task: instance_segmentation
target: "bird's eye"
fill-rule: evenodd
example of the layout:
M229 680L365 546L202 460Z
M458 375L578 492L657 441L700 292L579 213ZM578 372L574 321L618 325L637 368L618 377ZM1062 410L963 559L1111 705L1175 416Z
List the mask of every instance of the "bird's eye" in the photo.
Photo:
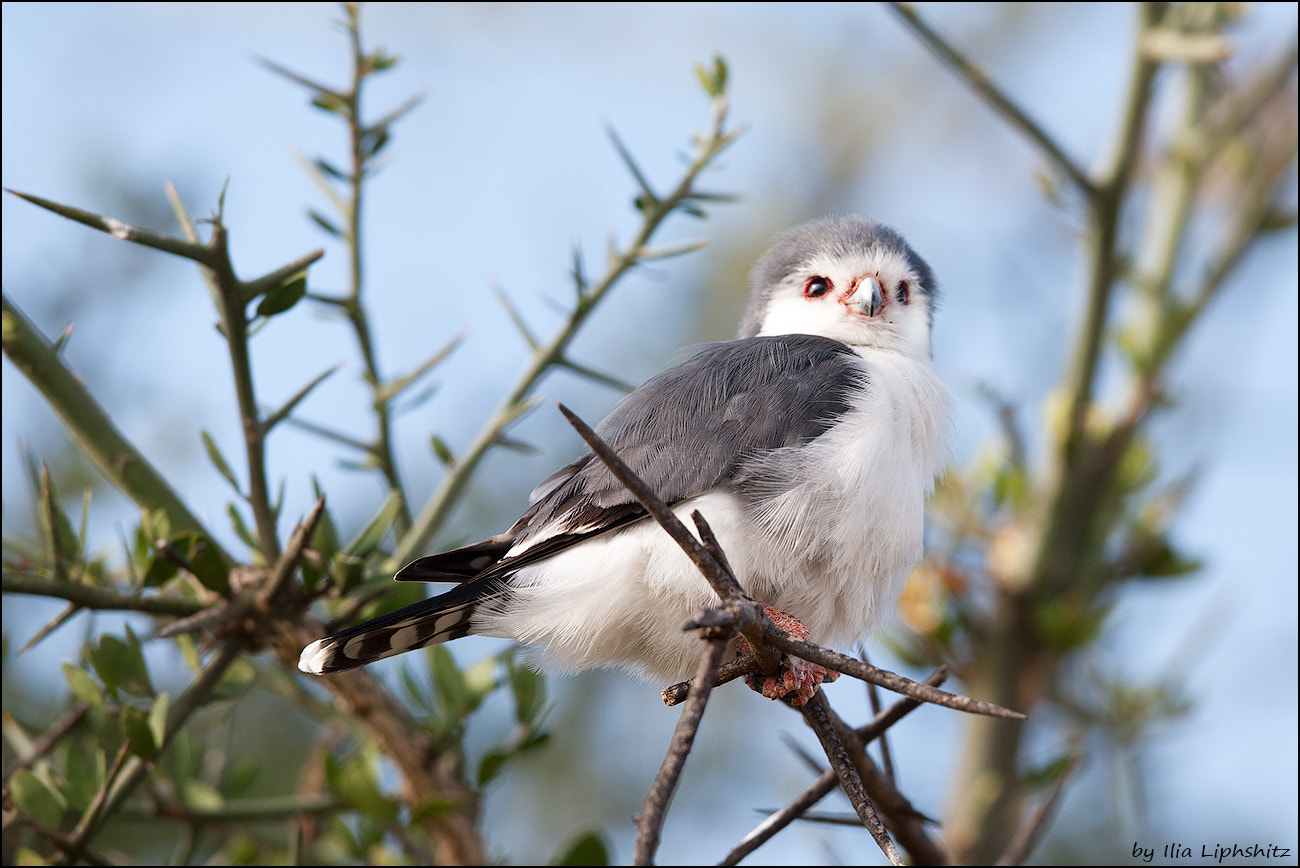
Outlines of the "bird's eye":
M824 295L832 289L832 284L830 280L821 276L816 276L809 279L806 284L804 290L804 294L806 298L818 298Z
M910 285L906 280L899 283L898 294L899 301L903 304L907 304L910 296Z

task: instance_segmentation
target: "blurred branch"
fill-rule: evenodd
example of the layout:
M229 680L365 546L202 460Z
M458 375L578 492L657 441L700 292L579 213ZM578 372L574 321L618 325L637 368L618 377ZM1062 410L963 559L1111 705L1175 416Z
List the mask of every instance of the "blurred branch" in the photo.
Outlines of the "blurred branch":
M769 816L745 837L719 864L724 865L735 865L791 823L805 815L808 810L837 787L839 779L835 769L828 769L798 797L785 807ZM869 723L856 729L856 736L864 746L884 734L886 730L922 704L918 700L903 698L875 715ZM946 680L949 673L942 667L924 681L928 686L937 687ZM916 864L926 864L905 840L903 844ZM949 860L939 859L939 864Z
M642 810L634 818L638 830L633 865L652 865L667 809L696 736L712 688L716 671L734 631L725 625L703 627L700 632L705 644L692 689L673 734L667 754L644 800Z

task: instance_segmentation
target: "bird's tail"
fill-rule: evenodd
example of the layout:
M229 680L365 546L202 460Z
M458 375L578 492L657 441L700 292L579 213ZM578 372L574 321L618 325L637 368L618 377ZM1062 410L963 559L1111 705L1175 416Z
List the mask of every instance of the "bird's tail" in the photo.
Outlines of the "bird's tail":
M471 633L471 617L479 606L499 598L507 588L500 579L467 582L441 595L427 599L315 641L302 650L298 666L301 671L317 675L347 670L393 655L462 637Z

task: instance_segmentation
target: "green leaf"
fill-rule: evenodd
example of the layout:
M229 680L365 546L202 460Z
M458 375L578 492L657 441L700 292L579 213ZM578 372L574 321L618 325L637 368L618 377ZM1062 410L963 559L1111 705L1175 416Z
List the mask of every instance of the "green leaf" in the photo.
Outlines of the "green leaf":
M186 665L196 676L200 674L202 668L198 650L193 637L189 634L182 633L172 637Z
M361 532L346 546L345 553L354 557L363 558L373 552L392 526L400 507L400 498L397 492L392 492L376 514Z
M441 437L435 434L431 436L430 440L432 449L435 455L443 465L449 467L453 465L456 459L451 449Z
M715 56L712 69L701 64L696 66L696 74L703 88L710 98L717 99L725 94L728 75L728 69L724 59L720 56Z
M224 778L221 789L228 797L237 798L247 796L252 794L263 769L262 759L249 756L235 759L225 771Z
M130 752L150 762L157 758L159 745L143 712L133 706L128 705L123 708L120 719L123 735L127 740Z
M377 155L390 141L390 136L386 127L381 125L368 130L363 134L359 143L359 150L363 159L368 160Z
M481 759L477 771L476 780L479 790L484 787L496 777L507 760L513 755L513 751L506 748L497 747L487 751Z
M421 688L409 666L403 664L399 669L400 683L409 702L424 716L433 715L434 709L429 697Z
M309 209L308 214L309 218L328 234L339 239L343 237L343 233L330 219L313 209Z
M139 641L128 625L126 642L110 634L103 635L97 645L88 649L91 663L99 677L109 691L115 695L119 688L132 696L153 697L153 691Z
M381 50L376 51L364 57L365 67L372 72L381 72L391 68L396 65L399 59L396 55L391 55L386 53Z
M323 158L318 158L313 161L313 166L323 175L330 178L341 181L345 181L349 180L348 175Z
M65 661L62 665L65 678L69 685L72 694L82 701L95 708L102 708L104 704L104 698L101 690L89 673L80 667Z
M307 270L305 268L288 277L278 286L267 292L263 297L257 308L257 315L268 318L284 312L290 309L302 299L306 293L307 285Z
M585 832L568 842L562 850L550 864L561 866L605 866L611 864L608 847L602 835L597 832Z
M244 659L239 659L230 665L222 675L212 693L213 698L217 700L237 699L248 691L252 686L256 678L256 671L251 663Z
M378 785L373 765L367 758L355 756L343 760L327 755L325 764L327 781L344 802L371 818L390 822L397 819L398 807L395 800L383 794Z
M51 542L53 555L64 563L80 561L81 556L80 537L73 528L65 512L59 504L50 473L43 463L41 469L41 508L40 521L47 541Z
M225 801L220 792L205 782L196 778L191 777L179 782L179 788L182 802L187 806L203 811L216 811L224 807Z
M470 699L464 675L449 650L441 644L428 646L427 653L430 663L434 694L438 699L448 726L454 726L469 713Z
M545 705L545 685L543 677L532 669L515 661L512 655L505 660L511 689L515 704L515 711L518 722L525 724L533 722Z
M258 549L259 544L245 522L242 516L234 503L227 503L227 512L231 520L232 527L238 538L251 549L255 550Z
M345 101L332 94L320 92L311 100L311 104L321 110L346 116L348 115L347 105Z
M167 713L169 708L169 693L165 691L158 694L153 703L147 721L155 742L160 746L164 743L166 736Z
M489 693L495 690L500 683L497 674L499 666L499 660L495 657L485 657L474 664L464 671L464 682L470 702L470 711L476 710Z
M65 781L60 790L70 809L79 813L84 812L94 800L106 777L107 771L107 758L105 750L97 743L84 739L68 740L67 761Z
M224 458L215 441L208 431L201 429L201 436L207 456L218 471L227 481L238 494L242 496L238 482L229 464Z
M30 770L20 769L10 779L8 784L11 795L16 805L27 814L47 826L56 829L60 827L65 807L63 797L44 780Z
M222 558L218 548L205 536L197 531L187 530L179 533L166 540L171 553L158 552L146 571L143 579L144 587L156 587L175 576L181 567L174 558L179 559L204 587L224 595L229 592L229 567Z

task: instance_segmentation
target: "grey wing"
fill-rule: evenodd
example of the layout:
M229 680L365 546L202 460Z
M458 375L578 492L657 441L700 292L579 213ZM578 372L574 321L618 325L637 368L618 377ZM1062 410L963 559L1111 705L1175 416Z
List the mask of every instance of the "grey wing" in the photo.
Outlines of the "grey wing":
M704 346L692 359L653 378L629 395L595 430L614 450L666 503L677 503L738 479L749 456L816 439L849 409L849 395L863 384L865 375L852 349L836 341L807 334L748 338ZM643 517L643 510L600 460L588 454L550 477L534 490L533 504L508 533L518 544L532 537L547 554L578 540Z

